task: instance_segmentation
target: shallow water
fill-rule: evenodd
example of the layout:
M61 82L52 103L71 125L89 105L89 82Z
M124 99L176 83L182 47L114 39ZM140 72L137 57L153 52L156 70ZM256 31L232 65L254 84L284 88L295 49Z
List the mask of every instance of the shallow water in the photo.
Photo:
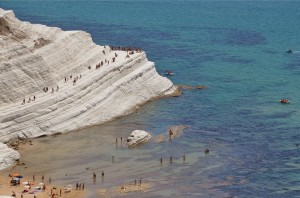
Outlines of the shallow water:
M162 134L167 137L167 129L160 129L156 131L150 131L153 136L152 141L134 148L129 149L126 144L126 138L132 130L137 128L144 129L145 127L135 121L142 112L138 113L104 125L91 128L76 132L54 137L47 137L36 139L32 141L33 145L21 152L22 156L20 161L25 163L27 168L24 166L17 166L11 171L15 171L29 175L36 175L37 178L44 174L46 179L51 177L53 183L63 184L64 185L84 182L86 189L90 192L89 197L95 197L96 190L102 188L111 188L116 185L120 185L137 182L142 178L142 182L150 183L151 187L148 193L139 195L143 197L154 197L171 196L180 197L187 193L190 196L198 196L194 191L202 188L202 193L215 195L222 194L211 190L207 191L206 189L219 184L217 184L205 176L205 172L214 170L223 166L223 162L213 163L214 159L219 158L218 154L213 151L208 155L204 155L205 145L198 144L194 145L188 143L189 139L187 139L182 136L171 141L167 138L165 142L157 143L154 140L156 135ZM195 186L195 175L198 180L206 180L205 184L200 183ZM213 149L215 146L224 147L216 142L209 146ZM93 172L97 173L97 178L95 183L92 178ZM183 180L188 187L181 188ZM186 129L184 134L188 134L189 129ZM100 176L104 170L104 177ZM163 162L159 163L162 156ZM116 144L116 137L118 141Z
M219 1L166 1L144 2L128 1L124 2L88 1L1 1L0 7L13 10L20 19L52 26L58 26L65 30L81 29L89 32L97 44L119 45L140 47L145 50L149 59L155 62L158 72L162 73L167 69L173 70L176 75L169 78L177 84L205 85L209 88L202 90L185 90L181 97L158 100L146 104L139 112L101 126L57 137L34 140L38 144L42 145L36 153L25 156L37 169L42 162L46 168L41 168L40 172L47 171L56 180L65 184L79 180L86 183L91 192L90 197L95 196L95 189L133 181L140 178L153 184L149 193L138 195L142 197L225 197L229 196L246 197L299 197L300 176L299 163L300 125L299 98L300 28L299 20L300 2L294 1L282 2L274 1L237 2ZM151 132L154 136L166 132L169 126L186 124L190 126L181 137L171 142L160 143L150 142L135 149L116 147L115 138L126 137L133 129L143 129ZM288 105L282 105L277 101L282 98L287 98L292 102ZM97 172L97 184L93 184L91 177L93 171ZM105 177L103 183L99 177L104 169ZM211 149L208 157L204 155L205 148ZM172 154L174 163L170 166L169 159ZM289 49L295 50L293 54L284 53ZM162 167L159 162L160 157L165 159ZM187 157L186 163L181 159L185 153ZM115 163L111 162L114 155Z

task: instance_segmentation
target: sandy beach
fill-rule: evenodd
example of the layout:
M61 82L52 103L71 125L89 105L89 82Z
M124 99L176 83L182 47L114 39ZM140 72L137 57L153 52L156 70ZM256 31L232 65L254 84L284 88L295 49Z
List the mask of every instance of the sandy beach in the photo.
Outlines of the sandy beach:
M72 184L72 189L70 188L71 186L62 186L52 182L50 177L46 174L38 174L38 169L35 171L31 168L29 164L25 163L21 160L20 160L10 167L6 169L1 171L0 180L0 196L11 196L15 191L16 197L21 197L22 194L24 198L29 197L45 198L54 197L79 198L86 197L87 191L82 189L80 190L76 190L76 184ZM37 145L33 145L32 142L34 140L27 140L20 143L17 147L20 152L24 154L38 149ZM10 177L15 174L18 174L22 176L20 179L20 185L16 186L9 184L13 177ZM42 189L44 183L45 185L45 190L34 190L37 189ZM24 183L31 183L30 187ZM23 170L20 172L15 170Z
M0 177L0 197L3 196L11 196L15 191L16 197L21 197L22 194L24 198L34 197L35 196L38 198L60 197L69 198L80 198L85 197L86 193L86 191L82 190L76 190L73 185L73 189L69 191L65 191L63 186L61 186L54 184L47 185L48 182L45 183L46 187L45 191L36 192L32 193L33 194L27 192L23 193L21 193L25 190L29 191L29 189L25 187L25 185L21 183L29 181L32 183L32 188L36 187L34 186L39 186L40 183L42 183L42 176L35 176L35 182L32 182L33 178L25 175L21 180L20 185L16 186L11 186L10 183L12 177L6 176L1 174Z
M35 198L56 198L60 197L65 198L82 198L87 197L88 190L82 188L82 185L80 184L81 188L77 190L75 185L72 186L72 189L70 189L70 186L62 186L50 183L48 179L43 183L42 176L40 175L34 175L34 180L33 182L33 177L26 176L28 175L23 176L20 180L20 185L15 186L10 184L12 177L9 175L0 174L0 198L5 197L11 197L15 193L16 197L21 197L25 198L30 197ZM98 197L103 197L107 198L112 197L119 197L129 195L127 194L143 193L147 192L151 187L151 183L146 183L136 180L135 182L129 183L125 183L122 185L113 186L109 188L99 188L97 191ZM46 188L45 190L37 190L34 192L29 192L33 189L43 186L44 183ZM30 190L26 184L24 184L30 182L32 186Z
M55 198L59 197L66 198L82 198L86 197L88 192L81 187L81 190L77 190L75 185L72 190L64 190L67 186L62 186L51 184L46 185L45 191L41 191L32 193L27 192L21 193L25 190L29 190L23 183L28 181L32 184L32 188L35 186L41 186L40 183L42 183L42 176L35 177L35 183L31 177L26 176L21 179L20 185L16 186L10 185L10 181L13 177L2 175L0 177L0 198L3 196L11 196L15 192L16 197L19 197L28 198L36 196L36 198L50 198L55 197ZM140 193L147 192L151 186L149 183L140 184L137 180L136 183L127 183L119 186L115 186L110 188L99 188L97 191L99 197L106 197L104 198L113 197L118 197L132 193ZM45 184L49 182L47 181Z

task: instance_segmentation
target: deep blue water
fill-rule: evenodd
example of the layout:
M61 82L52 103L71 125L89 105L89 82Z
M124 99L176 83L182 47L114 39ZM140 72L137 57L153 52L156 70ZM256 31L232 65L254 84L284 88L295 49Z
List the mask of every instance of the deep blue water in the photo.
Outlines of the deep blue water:
M191 164L186 170L177 173L181 180L173 182L174 188L181 189L174 197L222 197L226 196L249 197L300 197L300 145L300 111L300 38L300 1L294 1L183 1L54 1L0 1L0 7L4 9L12 9L20 20L60 27L64 30L83 30L90 33L95 43L104 45L136 46L145 50L149 60L154 61L158 72L162 73L167 69L173 70L176 75L169 78L176 84L207 85L207 90L185 90L181 97L164 99L146 104L139 113L123 118L114 124L128 125L132 122L137 123L153 133L159 133L171 125L186 124L190 126L174 147L179 148L178 155L192 153L209 148L213 153L212 157L203 159L199 157L199 162ZM164 147L163 155L176 154L171 145ZM292 103L283 106L277 101L282 98L288 98ZM284 52L291 48L295 53L289 54ZM220 181L227 181L231 185L219 184ZM221 165L211 169L204 169L214 165ZM204 185L209 180L210 186Z

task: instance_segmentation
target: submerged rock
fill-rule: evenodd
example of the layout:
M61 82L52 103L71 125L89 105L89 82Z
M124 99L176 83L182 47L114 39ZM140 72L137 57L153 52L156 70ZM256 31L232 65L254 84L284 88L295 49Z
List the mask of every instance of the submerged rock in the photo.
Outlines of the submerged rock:
M154 141L157 142L157 143L166 141L168 137L169 141L171 139L173 139L181 136L186 128L188 128L188 125L174 125L176 126L172 126L167 129L167 134L161 134L157 136L156 137Z
M203 89L208 88L204 85L177 85L179 89Z

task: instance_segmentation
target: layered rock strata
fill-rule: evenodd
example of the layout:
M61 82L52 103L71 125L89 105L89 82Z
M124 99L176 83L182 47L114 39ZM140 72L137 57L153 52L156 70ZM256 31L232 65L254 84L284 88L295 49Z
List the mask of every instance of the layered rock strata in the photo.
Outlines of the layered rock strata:
M19 21L12 11L7 11L0 9L0 128L0 142L6 143L13 138L31 138L59 133L63 133L89 126L100 124L129 113L139 106L152 99L173 94L177 89L170 80L159 75L156 70L153 62L148 61L145 52L138 49L121 48L113 49L108 46L101 46L94 44L89 33L81 31L63 31L59 28ZM1 151L0 162L4 159Z

